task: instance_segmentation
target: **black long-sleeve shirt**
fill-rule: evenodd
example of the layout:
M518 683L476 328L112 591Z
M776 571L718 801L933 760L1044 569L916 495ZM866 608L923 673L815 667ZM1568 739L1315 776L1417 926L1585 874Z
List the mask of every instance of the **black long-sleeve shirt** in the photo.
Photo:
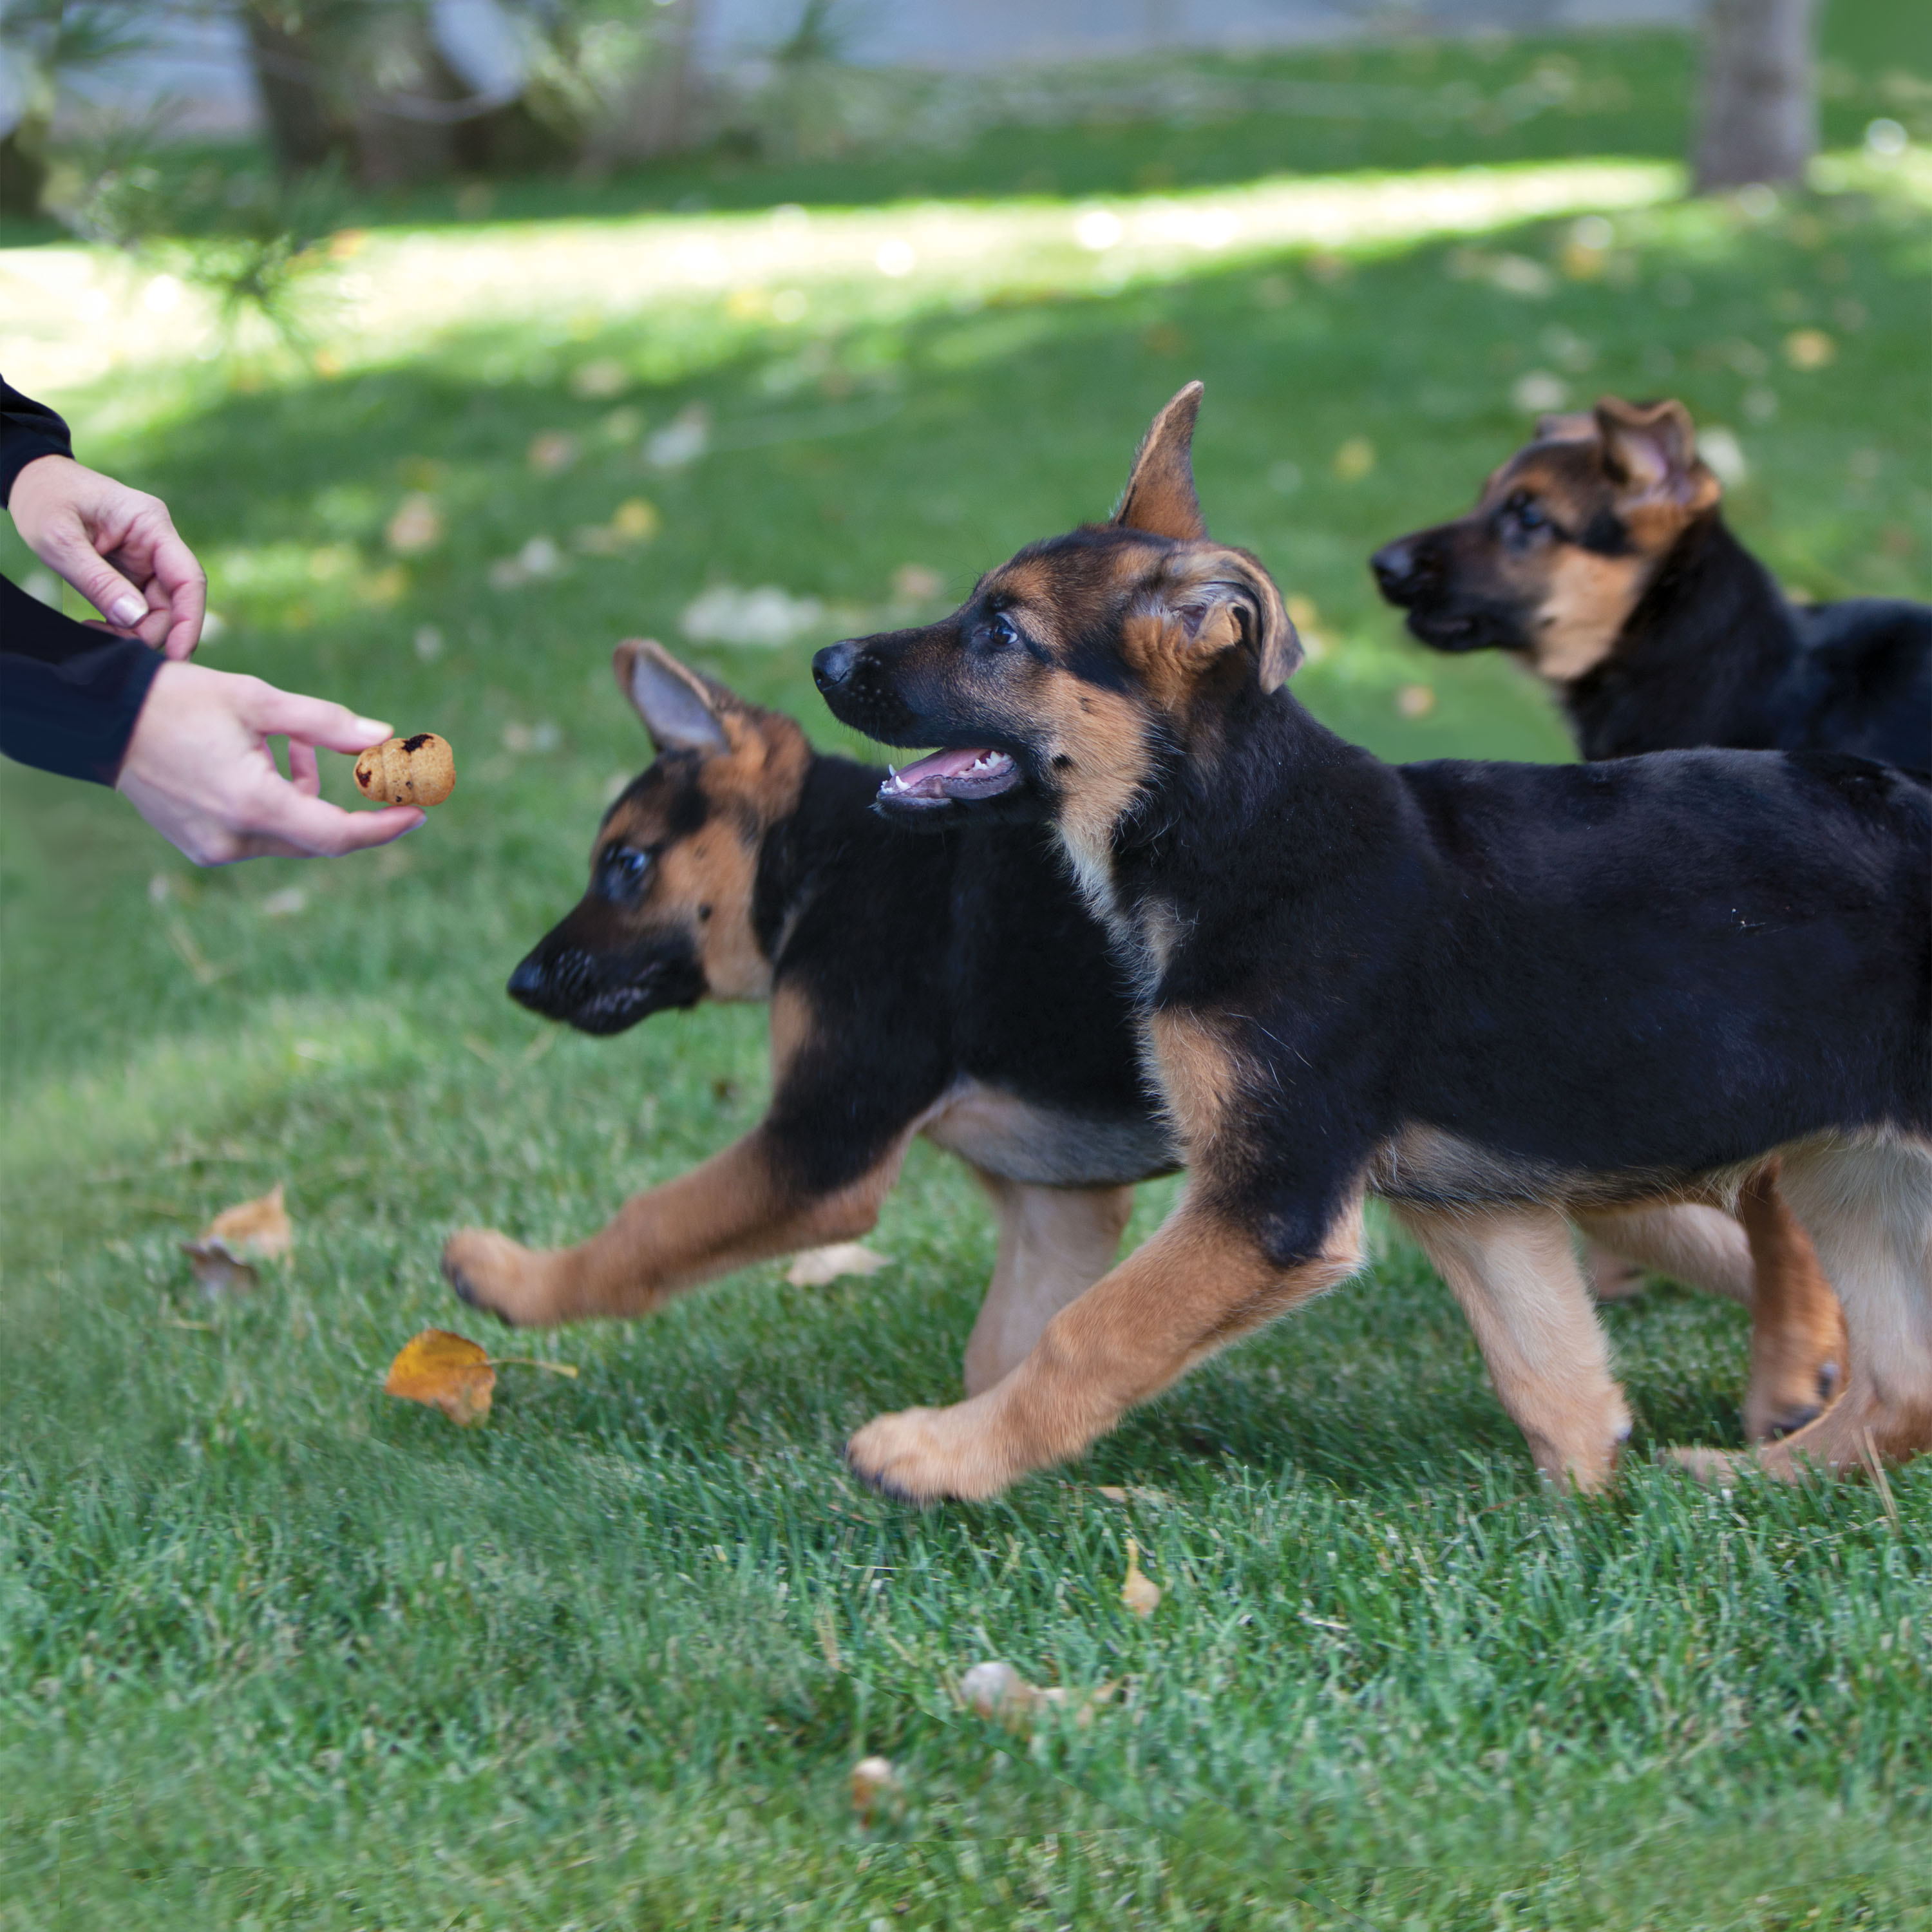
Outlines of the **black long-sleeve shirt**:
M164 659L139 640L114 637L78 623L43 604L10 580L0 577L0 752L20 762L65 776L113 785L152 680ZM40 456L72 454L68 427L57 413L22 395L0 378L0 505L8 502L20 470Z

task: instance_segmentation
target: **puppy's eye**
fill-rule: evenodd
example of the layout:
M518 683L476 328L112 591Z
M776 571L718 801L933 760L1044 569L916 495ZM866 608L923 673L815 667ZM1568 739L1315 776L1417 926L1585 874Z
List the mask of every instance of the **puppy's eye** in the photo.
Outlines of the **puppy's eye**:
M648 853L628 847L612 846L601 856L598 869L598 890L604 896L615 898L632 898L641 890L649 871L651 860Z
M1548 526L1550 520L1547 514L1532 496L1520 494L1511 497L1505 507L1507 513L1519 529L1526 531L1532 531Z
M1022 640L1016 626L1004 613L995 614L989 622L988 630L991 640L996 646L1006 647L1017 646Z

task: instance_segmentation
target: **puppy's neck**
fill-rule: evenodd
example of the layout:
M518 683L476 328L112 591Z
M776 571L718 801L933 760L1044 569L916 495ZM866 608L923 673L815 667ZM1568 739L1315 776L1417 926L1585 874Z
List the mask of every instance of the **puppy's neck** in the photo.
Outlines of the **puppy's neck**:
M1659 566L1604 662L1558 689L1584 757L1594 760L1651 750L1717 744L1772 743L1767 700L1800 647L1796 614L1766 568L1742 546L1714 510L1690 524Z

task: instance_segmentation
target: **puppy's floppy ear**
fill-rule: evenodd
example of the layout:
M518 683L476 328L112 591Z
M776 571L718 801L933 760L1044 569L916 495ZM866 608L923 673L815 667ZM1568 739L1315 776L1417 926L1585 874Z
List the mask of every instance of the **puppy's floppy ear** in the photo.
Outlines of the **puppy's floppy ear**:
M1594 413L1606 470L1611 479L1634 500L1665 502L1694 514L1714 506L1723 494L1718 478L1696 456L1694 425L1686 407L1676 399L1636 405L1607 396L1600 400Z
M1197 540L1207 534L1196 494L1191 470L1191 442L1204 385L1197 380L1184 388L1154 418L1136 454L1128 482L1112 519L1113 524L1180 541Z
M1230 548L1216 549L1200 560L1197 574L1173 596L1170 608L1187 633L1190 655L1198 663L1228 650L1240 650L1252 660L1264 694L1276 691L1303 662L1303 646L1276 586L1260 562L1246 552Z
M658 642L649 640L626 640L616 647L612 664L617 682L638 712L658 752L686 750L709 752L727 749L730 742L727 724L738 722L742 708L733 694L678 662Z

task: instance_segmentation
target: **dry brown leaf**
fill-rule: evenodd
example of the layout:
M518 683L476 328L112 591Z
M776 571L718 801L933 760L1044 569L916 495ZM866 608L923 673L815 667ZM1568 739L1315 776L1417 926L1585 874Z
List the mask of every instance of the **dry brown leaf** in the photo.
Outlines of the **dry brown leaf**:
M293 1245L294 1230L284 1202L284 1185L279 1183L268 1195L232 1206L217 1215L196 1240L181 1244L200 1288L212 1298L254 1290L260 1284L260 1274L250 1260L275 1258L286 1254Z
M856 1243L840 1243L802 1251L796 1256L784 1279L790 1285L803 1287L824 1286L844 1276L868 1276L889 1264L890 1258Z
M1023 1728L1041 1709L1072 1710L1076 1724L1083 1727L1091 1723L1094 1708L1112 1699L1118 1686L1112 1682L1103 1682L1082 1695L1060 1685L1042 1688L1031 1684L1011 1665L1001 1660L977 1664L966 1671L959 1684L960 1701L977 1714L1016 1729Z
M1160 1588L1139 1570L1138 1544L1132 1538L1126 1539L1127 1572L1120 1591L1120 1600L1130 1612L1143 1618L1151 1616L1160 1604L1162 1594Z
M486 1352L477 1343L453 1332L430 1328L415 1335L393 1360L384 1384L385 1392L400 1398L438 1407L458 1426L474 1426L488 1419L496 1376Z
M284 1204L284 1184L278 1183L267 1195L233 1205L216 1215L204 1232L202 1240L221 1242L234 1255L272 1259L287 1253L293 1244L294 1228Z
M850 1788L853 1805L862 1824L870 1823L874 1809L898 1796L902 1785L898 1774L890 1760L880 1756L870 1756L859 1761L850 1774Z
M180 1244L198 1284L211 1300L232 1294L251 1292L260 1286L259 1271L248 1263L237 1258L221 1240L205 1239Z

